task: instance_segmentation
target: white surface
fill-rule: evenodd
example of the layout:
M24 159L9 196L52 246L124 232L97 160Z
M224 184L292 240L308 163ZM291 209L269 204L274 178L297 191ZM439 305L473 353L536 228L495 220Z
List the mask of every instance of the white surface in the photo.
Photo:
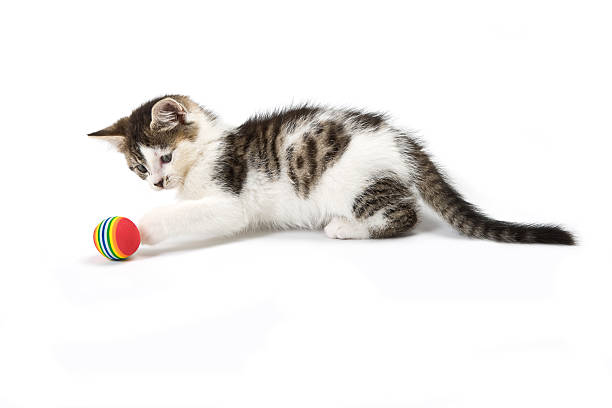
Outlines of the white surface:
M126 2L5 4L0 12L3 63L0 68L3 153L3 262L0 274L0 407L610 407L612 403L612 359L610 237L610 151L612 95L609 10L604 2L433 2L411 5L380 2L272 4L147 2L137 6ZM155 193L128 170L120 156L84 136L106 126L148 98L168 92L184 92L235 124L254 112L305 100L391 111L399 123L416 129L465 195L495 217L513 220L563 223L578 233L581 245L577 248L499 244L460 238L436 218L428 215L413 236L394 240L342 242L327 239L322 232L261 233L230 240L165 244L158 248L143 248L128 262L110 263L97 254L90 239L94 225L106 216L121 215L136 219L147 209L172 200L172 195Z

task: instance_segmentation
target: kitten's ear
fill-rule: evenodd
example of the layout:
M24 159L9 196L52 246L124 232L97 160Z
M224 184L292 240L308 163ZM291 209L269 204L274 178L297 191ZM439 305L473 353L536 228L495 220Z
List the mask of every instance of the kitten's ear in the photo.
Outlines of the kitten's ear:
M174 99L169 97L167 97L159 101L153 106L151 114L152 119L150 124L150 128L155 131L167 131L172 129L179 124L184 124L186 119L187 111L184 106Z
M87 135L99 140L104 140L110 143L120 150L125 142L126 137L125 126L126 118L123 118L118 121L112 125L106 128L93 133Z

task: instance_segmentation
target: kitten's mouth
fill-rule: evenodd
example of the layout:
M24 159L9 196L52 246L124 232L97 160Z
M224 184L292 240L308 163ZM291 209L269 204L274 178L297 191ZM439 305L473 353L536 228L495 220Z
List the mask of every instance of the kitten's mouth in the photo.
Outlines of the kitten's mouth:
M158 191L166 189L171 189L177 186L177 184L173 178L167 176L162 179L153 185L153 188Z
M168 184L168 177L166 176L158 181L158 182L153 184L154 189L159 190L161 190L169 188Z

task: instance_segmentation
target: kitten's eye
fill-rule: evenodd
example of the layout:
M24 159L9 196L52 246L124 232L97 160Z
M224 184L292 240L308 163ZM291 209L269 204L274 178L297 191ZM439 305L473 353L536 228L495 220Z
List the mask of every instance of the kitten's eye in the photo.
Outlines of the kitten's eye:
M172 159L172 153L168 153L168 154L161 156L161 159L162 163L169 163Z
M147 171L146 167L141 164L139 164L136 166L135 167L139 172L143 173L147 173Z

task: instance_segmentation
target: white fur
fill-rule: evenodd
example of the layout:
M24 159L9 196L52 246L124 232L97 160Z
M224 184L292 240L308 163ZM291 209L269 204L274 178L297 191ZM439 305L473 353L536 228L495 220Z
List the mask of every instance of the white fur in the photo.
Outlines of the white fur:
M351 221L353 200L364 190L369 180L378 175L391 172L404 179L411 179L413 171L402 157L395 142L396 131L384 126L377 130L365 130L352 133L349 145L336 163L325 171L307 199L297 196L281 159L281 178L272 182L264 175L254 170L250 170L239 196L224 191L213 182L214 163L220 153L221 137L226 127L216 121L212 123L205 115L191 112L188 119L199 121L200 129L197 140L181 147L174 152L173 163L189 162L189 167L177 186L179 203L155 210L145 215L139 224L145 244L154 244L164 239L186 234L193 234L204 237L232 234L250 228L270 227L275 228L298 228L319 229L329 224L325 231L331 238L365 238L369 236L368 229L383 221L381 216L371 218L367 224ZM175 165L161 165L160 158L166 151L142 147L142 151L151 167L149 179L151 186L161 178L176 171ZM285 138L283 150L303 136L306 126L301 125ZM339 111L328 111L319 115L331 118L338 115Z
M369 231L368 226L364 223L349 220L343 217L334 217L328 225L324 229L325 233L329 238L338 239L365 239L369 238Z

